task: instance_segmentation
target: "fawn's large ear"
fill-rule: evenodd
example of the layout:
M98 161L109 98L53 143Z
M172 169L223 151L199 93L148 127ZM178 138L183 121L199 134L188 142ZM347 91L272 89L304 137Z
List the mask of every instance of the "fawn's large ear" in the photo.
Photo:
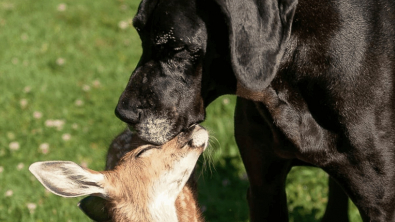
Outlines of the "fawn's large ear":
M107 200L97 196L88 196L81 200L78 205L81 210L91 219L94 221L101 222L106 222L111 220L111 217L107 208Z
M95 171L85 169L73 162L67 161L48 161L44 162L37 162L32 164L29 169L36 178L41 182L44 187L53 193L60 196L65 197L74 197L93 194L105 197L106 195L104 188L101 186L104 181L104 175Z
M290 36L291 29L293 18L297 5L297 0L216 0L225 15L229 27L231 58L232 67L238 81L243 87L249 90L257 92L261 91L268 86L274 77L278 69L284 51L284 47Z

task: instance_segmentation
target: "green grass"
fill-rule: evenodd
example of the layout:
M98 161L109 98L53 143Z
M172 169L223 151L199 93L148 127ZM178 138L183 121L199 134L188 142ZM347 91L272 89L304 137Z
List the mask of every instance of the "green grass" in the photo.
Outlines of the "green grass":
M111 141L126 126L112 114L118 99L141 54L140 41L134 29L129 26L140 1L134 0L95 1L89 0L72 1L44 0L39 1L17 0L1 0L0 5L0 134L0 221L88 221L76 205L80 198L65 199L47 192L28 171L28 166L35 161L50 160L69 160L86 165L95 170L103 169L106 150ZM207 221L248 221L248 210L245 195L248 184L233 136L233 111L236 97L228 96L220 98L208 108L208 118L204 124L215 139L211 140L212 166L200 172L199 197ZM327 175L320 170L308 168L295 168L289 175L287 188L291 221L319 221L325 207L327 188ZM50 120L61 120L62 127L49 127ZM351 214L352 221L360 221L357 210L353 207Z

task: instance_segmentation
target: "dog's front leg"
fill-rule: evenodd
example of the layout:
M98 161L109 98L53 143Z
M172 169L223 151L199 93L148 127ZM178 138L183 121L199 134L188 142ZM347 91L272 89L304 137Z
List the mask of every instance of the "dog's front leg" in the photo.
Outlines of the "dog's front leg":
M341 186L331 177L329 177L329 182L328 201L325 213L321 221L322 222L334 222L332 221L341 222L349 222L348 213L348 197Z
M291 167L291 160L278 157L273 151L272 147L275 143L269 126L265 124L265 121L256 109L255 104L252 102L244 99L238 98L235 116L235 134L237 143L249 178L250 186L247 196L250 210L250 221L269 221L284 222L288 221L288 216L285 186L286 176Z

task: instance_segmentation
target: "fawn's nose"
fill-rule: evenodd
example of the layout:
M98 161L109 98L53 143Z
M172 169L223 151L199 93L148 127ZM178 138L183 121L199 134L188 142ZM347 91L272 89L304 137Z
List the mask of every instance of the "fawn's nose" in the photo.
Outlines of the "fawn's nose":
M199 125L195 125L190 139L189 144L191 147L204 147L204 149L207 147L208 141L209 136L207 130Z

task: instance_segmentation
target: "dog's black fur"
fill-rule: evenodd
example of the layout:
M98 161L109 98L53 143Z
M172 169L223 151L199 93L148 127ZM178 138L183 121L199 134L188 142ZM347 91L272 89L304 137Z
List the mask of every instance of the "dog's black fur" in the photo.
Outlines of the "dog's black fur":
M395 133L394 75L395 71L395 0L313 0L201 0L143 0L133 23L142 39L143 53L140 61L119 101L116 111L117 116L135 129L140 137L152 143L162 144L192 124L202 122L205 116L205 108L217 97L224 94L236 94L238 98L235 116L235 135L250 181L248 196L251 221L287 221L286 200L284 186L286 176L292 166L305 163L322 168L341 185L358 208L364 221L395 221Z

